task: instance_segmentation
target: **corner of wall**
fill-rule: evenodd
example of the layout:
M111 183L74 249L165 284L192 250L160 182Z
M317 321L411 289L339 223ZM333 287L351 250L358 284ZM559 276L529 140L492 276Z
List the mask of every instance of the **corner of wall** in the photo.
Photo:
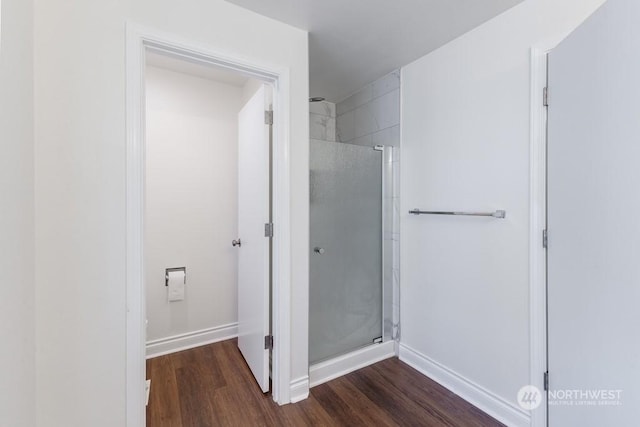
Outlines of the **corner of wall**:
M442 365L423 354L403 344L400 344L400 360L406 363L484 412L506 425L514 427L526 427L530 425L531 419L529 414L518 407L491 392L487 389Z

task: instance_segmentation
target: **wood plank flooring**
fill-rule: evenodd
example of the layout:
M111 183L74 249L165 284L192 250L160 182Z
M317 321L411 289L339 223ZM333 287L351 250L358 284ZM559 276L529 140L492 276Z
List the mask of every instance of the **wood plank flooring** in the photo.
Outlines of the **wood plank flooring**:
M397 359L386 360L313 388L308 399L299 403L282 406L275 404L269 395L262 394L238 349L236 340L231 340L147 360L147 378L153 380L147 413L147 427L280 426L302 427L307 426L439 426L462 427L502 426L502 424Z

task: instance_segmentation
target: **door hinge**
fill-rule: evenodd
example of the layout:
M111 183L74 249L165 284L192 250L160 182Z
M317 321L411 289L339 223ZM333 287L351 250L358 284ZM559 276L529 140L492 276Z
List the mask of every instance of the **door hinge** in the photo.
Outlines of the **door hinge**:
M273 111L265 111L265 124L268 125L273 125Z
M545 229L542 234L542 240L543 248L547 249L548 247L548 231Z
M274 235L274 224L272 223L265 223L265 237L269 237L272 238Z
M264 349L267 350L272 350L273 348L273 336L271 335L269 335L264 337Z
M544 377L543 382L544 390L547 391L549 390L549 373L548 371L544 373Z
M546 86L543 90L543 106L548 107L549 105L549 88L547 87Z

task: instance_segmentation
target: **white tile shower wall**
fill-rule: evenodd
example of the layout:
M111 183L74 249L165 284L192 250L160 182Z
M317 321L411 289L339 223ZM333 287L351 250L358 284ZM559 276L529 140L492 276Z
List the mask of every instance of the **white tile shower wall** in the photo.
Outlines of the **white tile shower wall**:
M378 145L399 146L400 140L399 126L400 122L400 71L396 70L391 73L366 86L362 89L336 105L336 136L338 141L360 145L373 146Z
M385 260L390 260L384 276L384 289L390 289L392 293L392 315L393 323L392 336L399 339L400 299L400 275L399 271L400 247L400 227L399 223L400 211L400 151L400 70L396 70L366 86L356 93L335 105L336 119L336 137L339 142L368 146L384 145L393 147L390 158L384 159L391 162L391 182L386 182L385 195L385 208L386 220L383 226L384 237L383 248Z
M383 340L388 340L394 338L394 323L393 278L393 269L392 262L394 257L392 236L393 234L393 189L394 185L393 178L393 151L392 147L387 147L383 152L383 226L383 287L383 309L384 317Z
M336 141L336 104L325 101L320 102L312 102L309 104L310 108L310 138L318 140L334 142Z
M393 196L392 204L393 208L392 231L392 266L393 318L393 339L400 340L400 205L400 147L395 146L392 152L393 186L392 192Z

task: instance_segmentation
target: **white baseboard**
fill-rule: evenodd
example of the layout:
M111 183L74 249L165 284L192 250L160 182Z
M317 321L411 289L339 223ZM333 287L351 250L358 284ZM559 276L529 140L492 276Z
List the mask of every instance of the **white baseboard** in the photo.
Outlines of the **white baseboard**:
M238 333L238 326L236 322L231 324L223 325L216 327L210 328L150 341L146 343L146 358L148 359L209 344L237 337Z
M290 382L290 403L295 403L307 399L309 395L309 376L304 376Z
M530 426L530 414L468 379L431 359L406 345L400 343L400 360L406 363L483 411L509 427L521 427Z
M341 356L311 366L309 371L310 385L312 387L329 381L354 371L378 362L395 356L394 340L379 344L374 344Z

